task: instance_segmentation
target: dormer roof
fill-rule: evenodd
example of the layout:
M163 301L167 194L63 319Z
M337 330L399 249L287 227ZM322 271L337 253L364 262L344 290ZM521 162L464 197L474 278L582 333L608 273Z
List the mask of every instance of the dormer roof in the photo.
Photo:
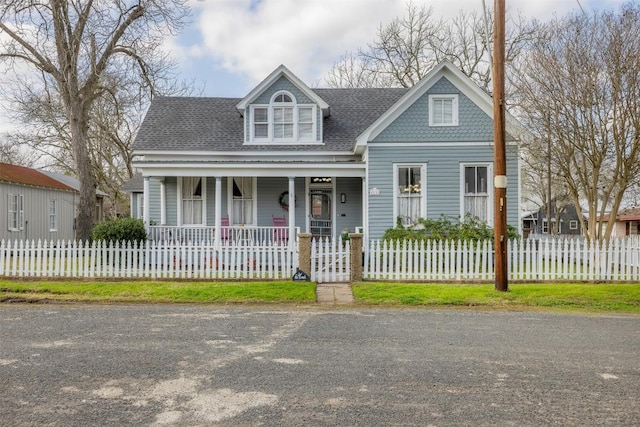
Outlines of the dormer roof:
M316 93L286 67L284 65L280 65L240 101L236 107L243 115L248 106L253 102L266 90L278 80L279 78L284 77L290 81L293 85L313 101L323 112L323 117L329 117L329 105Z

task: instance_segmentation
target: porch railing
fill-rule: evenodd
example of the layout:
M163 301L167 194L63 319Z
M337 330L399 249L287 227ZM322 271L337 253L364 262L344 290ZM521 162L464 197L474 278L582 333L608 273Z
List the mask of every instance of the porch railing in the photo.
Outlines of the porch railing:
M289 227L261 226L222 226L220 229L220 241L223 246L232 245L263 245L280 244L285 245L289 243ZM197 244L211 242L215 242L216 232L216 228L212 226L191 227L162 225L158 226L149 226L148 239L155 242L175 242ZM296 237L300 230L299 227L294 227L295 232L292 238L296 241Z

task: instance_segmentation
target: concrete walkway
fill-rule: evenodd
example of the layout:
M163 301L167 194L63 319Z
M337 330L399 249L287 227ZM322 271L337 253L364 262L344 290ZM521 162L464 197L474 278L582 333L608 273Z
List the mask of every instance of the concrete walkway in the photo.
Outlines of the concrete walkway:
M349 283L322 283L317 285L316 294L317 302L321 304L335 305L340 304L350 304L354 302L353 292Z

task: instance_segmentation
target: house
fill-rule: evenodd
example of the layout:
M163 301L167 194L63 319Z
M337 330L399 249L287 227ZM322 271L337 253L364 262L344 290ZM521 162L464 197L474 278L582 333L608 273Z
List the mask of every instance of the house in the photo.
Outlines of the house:
M75 219L76 207L79 200L79 183L72 178L59 174L0 162L0 200L6 201L0 210L0 240L75 240ZM96 199L96 215L101 215L100 207L105 193L99 192Z
M448 61L439 64L412 88L312 89L284 66L278 67L243 98L158 97L153 100L134 142L134 167L142 174L143 192L138 202L152 238L168 230L198 230L218 242L226 236L214 232L227 224L232 229L259 230L274 226L273 218L284 218L291 235L297 230L319 236L339 236L344 230L364 232L365 238L377 239L398 220L409 226L421 217L437 218L444 214L452 217L476 216L491 224L493 220L493 126L491 97ZM514 118L507 114L507 222L519 229L519 187L518 142L523 131Z
M546 206L541 207L540 210L527 212L522 215L522 233L523 237L546 235L578 236L582 236L582 229L579 216L574 205L569 202L561 208L557 210L555 200L552 204L553 208L551 216L551 229L547 217L547 213Z
M80 190L80 182L77 178L67 175L56 172L45 170L40 168L39 171L48 176L69 186L79 193ZM104 219L104 204L105 198L109 196L107 193L99 189L96 189L96 195L94 215L94 220L96 223Z
M615 218L614 225L612 233L612 237L616 237L640 235L640 208L627 208L619 211ZM610 215L605 215L600 220L606 224L610 219ZM607 226L604 223L603 228Z
M144 206L144 181L142 175L136 174L121 187L122 190L129 193L130 197L130 218L144 219L143 204Z

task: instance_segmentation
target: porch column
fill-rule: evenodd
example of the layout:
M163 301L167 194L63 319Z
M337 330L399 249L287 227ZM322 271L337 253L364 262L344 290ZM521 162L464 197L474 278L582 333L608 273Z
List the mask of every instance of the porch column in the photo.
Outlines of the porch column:
M369 205L369 200L368 193L369 195L368 185L366 177L362 177L362 207L363 205L362 214L362 224L363 230L362 228L363 239L365 246L368 239L368 215L369 209L368 203Z
M149 207L149 198L150 184L150 177L145 176L143 186L143 218L144 224L147 234L149 233L150 216Z
M289 226L289 230L288 234L289 236L289 247L294 249L295 241L295 177L288 177L288 198L289 196L288 204L289 208L288 210L289 216L288 220Z
M221 205L222 191L222 178L218 176L215 179L215 215L214 219L215 235L215 240L214 244L216 248L219 248L221 243L221 234L222 234L220 229L221 225L221 219L222 209Z
M164 226L167 222L166 221L166 188L165 179L163 178L160 184L160 199L161 215L160 224Z

